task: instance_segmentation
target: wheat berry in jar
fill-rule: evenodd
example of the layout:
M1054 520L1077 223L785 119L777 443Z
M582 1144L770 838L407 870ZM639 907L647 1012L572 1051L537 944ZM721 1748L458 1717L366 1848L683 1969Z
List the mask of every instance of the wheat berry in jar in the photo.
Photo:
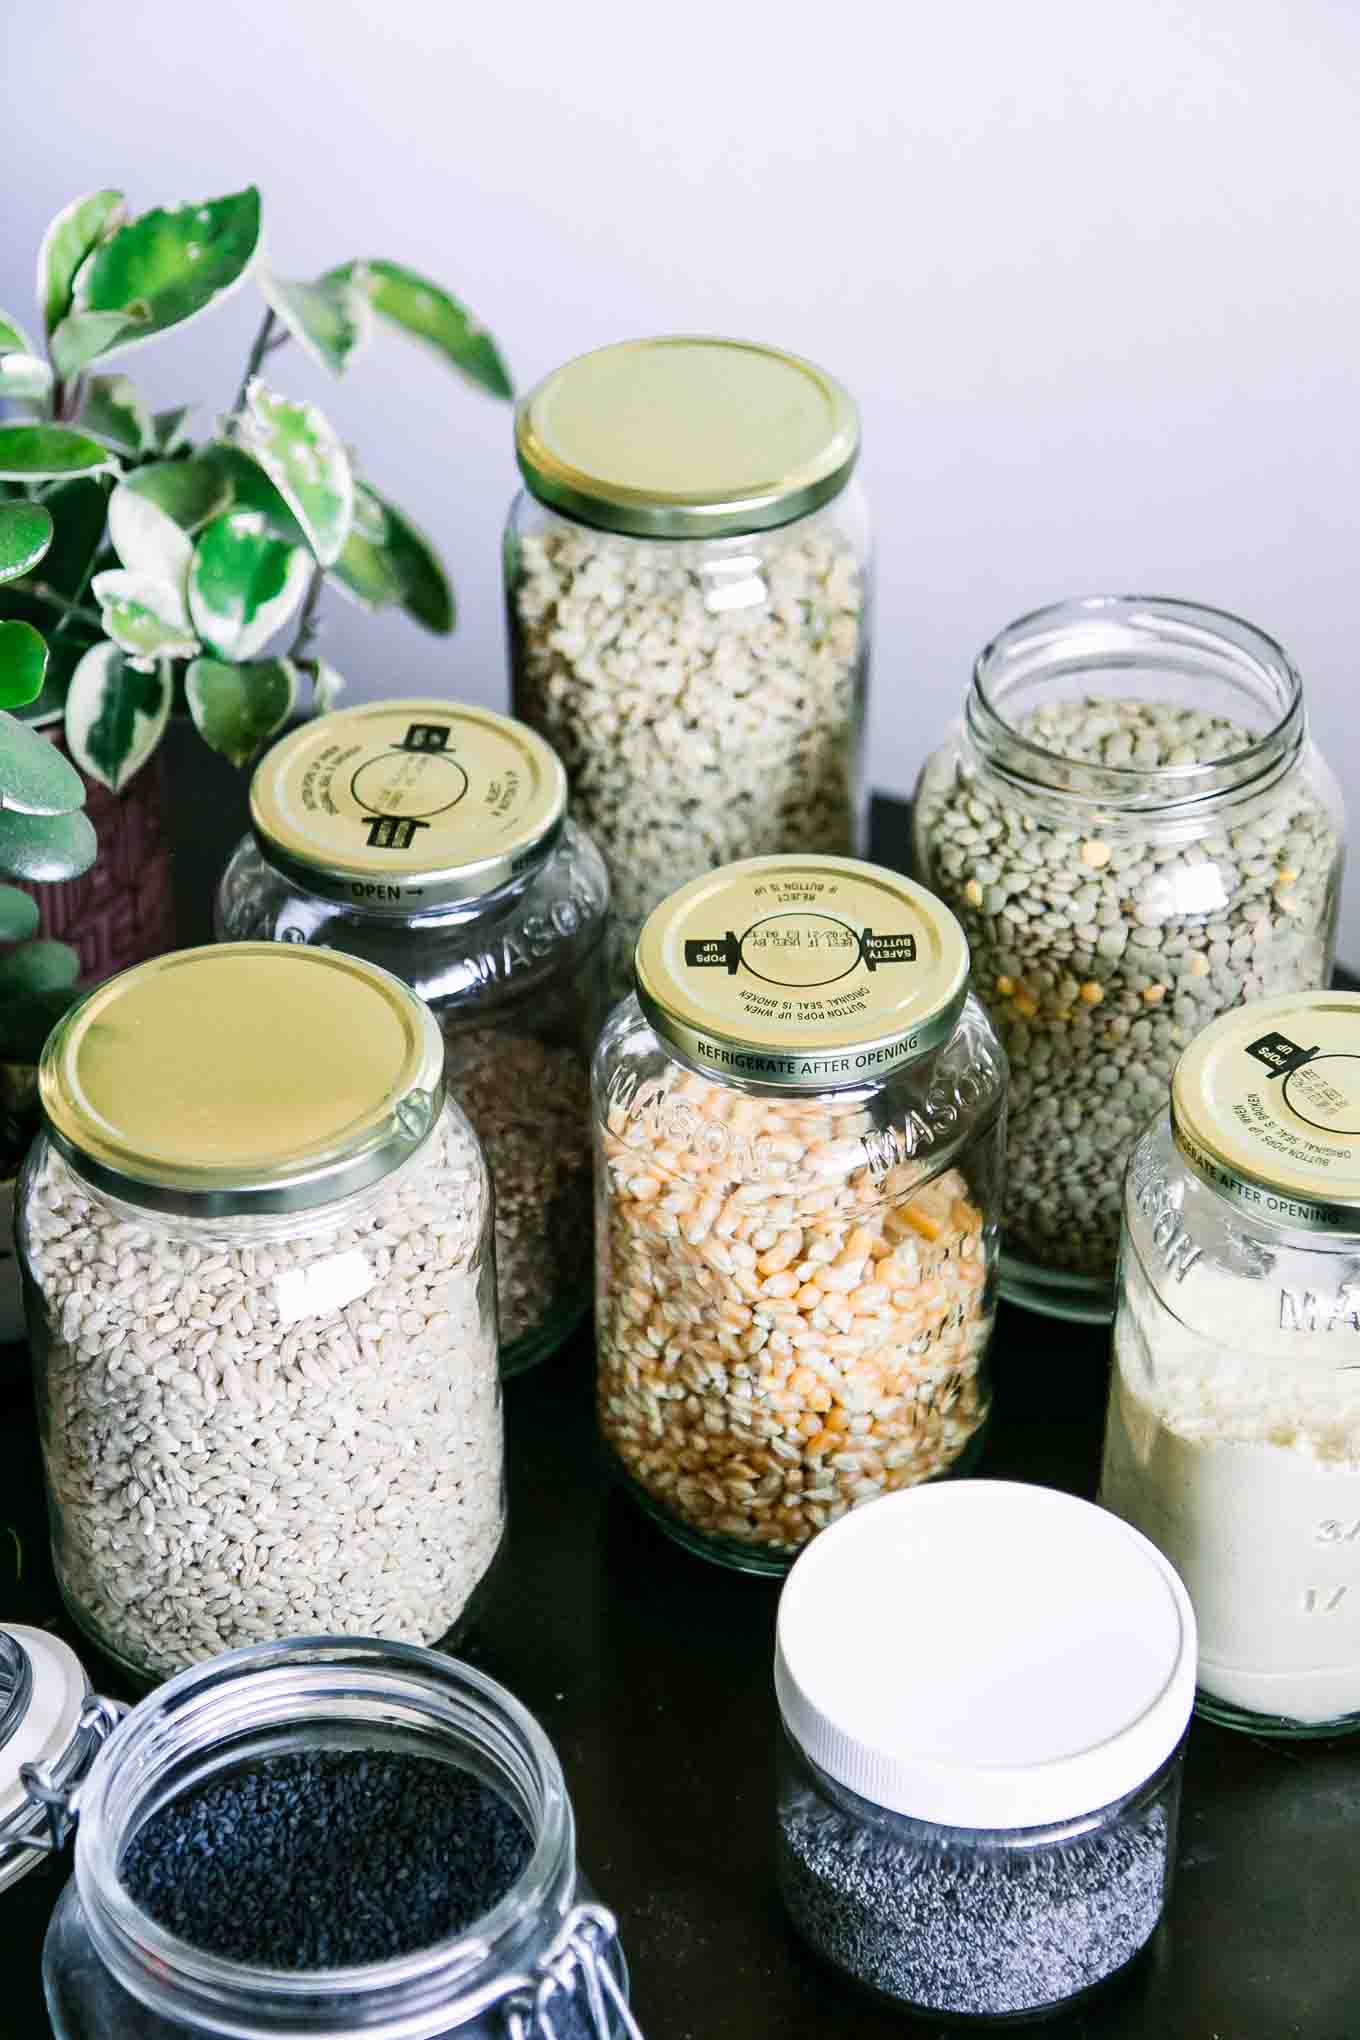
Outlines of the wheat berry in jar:
M979 657L961 726L926 765L916 790L915 870L959 915L971 947L973 988L995 1021L1012 1066L1002 1291L1034 1308L1095 1321L1111 1315L1123 1172L1133 1142L1162 1103L1177 1057L1209 1020L1244 1001L1324 986L1330 977L1343 848L1340 791L1308 735L1300 677L1282 647L1239 618L1178 601L1101 597L1046 608L1010 626Z
M964 1468L978 1447L989 1404L986 1357L992 1327L1004 1133L1005 1061L989 1022L967 990L967 948L954 916L911 880L850 859L788 856L748 860L689 883L650 916L637 946L636 993L612 1014L592 1066L596 1137L598 1414L613 1466L640 1504L684 1545L747 1571L780 1573L816 1532L863 1501Z
M870 552L866 509L854 474L860 446L858 412L844 388L812 363L772 348L720 339L671 336L606 347L559 367L522 401L516 419L516 452L526 488L512 507L505 552L515 712L542 732L564 758L576 814L600 843L614 888L609 980L615 998L630 990L633 947L645 916L683 881L736 859L780 851L854 853L861 838L860 741L869 646Z
M403 979L431 1005L445 1037L448 1085L478 1131L493 1176L502 1373L513 1376L556 1350L579 1322L589 1305L589 1265L580 1248L591 1222L588 1060L606 1010L600 958L609 901L605 868L589 836L567 815L564 771L547 743L512 719L452 701L409 700L368 705L308 723L273 749L257 769L251 788L252 832L233 854L218 891L216 927L225 939L264 939L323 946L373 961Z

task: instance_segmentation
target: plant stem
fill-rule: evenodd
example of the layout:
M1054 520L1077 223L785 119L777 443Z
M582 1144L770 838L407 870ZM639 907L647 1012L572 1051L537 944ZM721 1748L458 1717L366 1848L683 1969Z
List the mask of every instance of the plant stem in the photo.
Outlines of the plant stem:
M257 375L270 348L275 319L272 309L267 309L261 326L253 344L232 409L233 416L243 410L250 381Z
M103 626L102 616L94 610L84 606L74 599L69 599L41 582L25 584L15 591L50 607L61 611L63 624L71 619L88 623L101 630Z
M291 659L300 658L309 647L317 626L315 613L325 581L325 569L318 563L313 567L311 579L298 620L297 629L286 656Z

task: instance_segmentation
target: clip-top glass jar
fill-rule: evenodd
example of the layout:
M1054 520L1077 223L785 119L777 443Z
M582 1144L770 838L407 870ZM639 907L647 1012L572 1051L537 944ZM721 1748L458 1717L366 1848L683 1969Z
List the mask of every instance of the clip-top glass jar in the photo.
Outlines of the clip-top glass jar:
M863 1500L964 1467L977 1451L990 1400L987 1376L1004 1140L1005 1059L984 1013L967 992L967 949L953 915L913 882L855 860L790 856L749 860L688 884L649 918L637 947L637 995L616 1008L593 1067L597 1138L598 1409L613 1464L639 1502L685 1546L745 1570L779 1573L817 1531Z
M45 1125L21 1177L19 1231L56 1574L70 1612L95 1642L139 1679L157 1678L230 1646L320 1629L434 1643L458 1624L497 1553L504 1522L502 1434L488 1176L472 1128L444 1091L442 1038L426 1007L387 972L331 952L242 943L174 953L110 979L57 1025L43 1054L39 1085Z
M1195 1621L1184 1587L1152 1544L1091 1504L1046 1488L982 1480L885 1498L835 1527L799 1560L781 1594L774 1680L782 1723L776 1840L778 1880L794 1926L811 1948L863 1989L900 2010L967 2023L1027 2022L1079 2004L1131 1963L1156 1931L1171 1891L1184 1747L1194 1690Z
M1035 1309L1095 1321L1111 1315L1123 1168L1133 1140L1162 1101L1178 1053L1217 1012L1258 996L1325 985L1330 977L1342 855L1341 799L1331 773L1308 738L1300 678L1284 650L1249 624L1211 609L1162 599L1099 597L1045 608L1008 627L978 658L962 726L925 766L915 796L916 873L958 912L971 946L974 989L996 1022L1012 1066L1008 1185L1002 1264L1002 1293Z
M71 1659L63 1717L77 1723L64 1750L16 1769L0 1746L0 1791L25 1792L26 1839L0 1837L26 1863L61 1845L75 1822L75 1870L52 1915L42 1958L47 2002L56 2040L196 2040L208 2034L260 2040L304 2032L387 2040L638 2040L613 1916L595 1902L577 1867L573 1813L556 1754L537 1723L506 1690L478 1671L431 1651L379 1641L328 1637L239 1650L192 1669L150 1694L131 1712L84 1695L84 1675ZM280 1768L293 1771L284 1818L298 1824L312 1764L343 1764L345 1756L452 1769L480 1787L459 1803L470 1820L494 1810L498 1832L514 1831L507 1886L486 1913L409 1952L337 1967L314 1962L321 1932L305 1917L297 1959L268 1964L200 1945L169 1925L136 1881L135 1862L152 1828L190 1794L203 1810L176 1873L176 1915L190 1908L184 1885L225 1838L212 1798L236 1790L237 1822L258 1822L263 1850ZM303 1842L276 1854L279 1880L308 1889L280 1920L260 1922L258 1889L244 1890L228 1836L225 1862L213 1873L233 1934L287 1938L290 1913L317 1902ZM373 1906L388 1940L401 1931L404 1897L385 1892ZM457 1916L454 1855L444 1868L450 1890L427 1903L425 1915ZM383 1873L357 1850L346 1879ZM24 1656L35 1648L30 1633L8 1632ZM470 1856L487 1845L477 1829L467 1838ZM406 1881L424 1899L413 1871Z
M1219 1017L1186 1052L1176 1068L1169 1109L1136 1144L1126 1184L1119 1301L1101 1500L1155 1540L1184 1576L1200 1620L1200 1711L1224 1724L1288 1736L1360 1731L1360 1291L1360 995L1319 993L1266 1000Z
M561 764L540 737L506 717L448 701L404 700L361 707L309 722L272 749L251 785L252 834L235 851L220 885L216 926L224 939L268 939L324 946L376 962L411 985L432 1007L446 1039L448 1084L478 1131L493 1176L502 1374L513 1376L555 1350L590 1306L589 1262L580 1249L590 1227L589 1060L606 1009L599 954L606 923L609 881L589 835L565 814L566 784Z
M853 853L861 846L860 741L869 644L868 516L853 473L859 450L859 417L845 390L810 362L766 347L715 338L667 337L609 346L561 366L519 404L516 456L528 490L514 502L506 539L514 710L551 740L569 771L575 809L599 840L612 876L611 986L614 997L630 990L632 952L644 917L680 882L733 860L776 851Z

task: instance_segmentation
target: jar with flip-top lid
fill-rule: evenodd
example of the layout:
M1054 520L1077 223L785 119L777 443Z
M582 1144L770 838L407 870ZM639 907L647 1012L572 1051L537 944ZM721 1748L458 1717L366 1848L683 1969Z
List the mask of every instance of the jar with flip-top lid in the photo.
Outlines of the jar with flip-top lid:
M252 832L232 855L219 889L216 928L225 939L265 939L324 946L376 962L409 983L433 1009L445 1037L448 1085L478 1131L493 1176L502 1373L515 1374L554 1351L590 1306L589 1264L580 1247L590 1228L589 1059L606 1009L600 957L609 897L605 867L589 836L567 814L563 767L543 739L509 718L449 701L405 700L360 707L310 722L272 749L255 772L251 790Z
M1247 1000L1325 985L1330 980L1343 848L1341 795L1309 734L1300 675L1283 647L1248 622L1193 603L1138 597L1097 597L1058 604L1013 622L978 656L961 723L923 768L914 803L915 872L957 911L971 947L973 987L995 1021L1011 1063L1011 1102L1002 1291L1011 1299L1061 1317L1105 1322L1113 1315L1122 1175L1135 1138L1162 1103L1178 1055L1216 1014Z
M813 1534L861 1502L968 1466L979 1447L990 1400L985 1358L992 1328L1005 1121L1005 1057L967 982L967 948L955 917L919 885L855 860L788 856L749 860L688 884L651 915L637 944L636 994L614 1010L596 1055L598 1413L612 1465L642 1506L689 1548L748 1571L780 1573Z
M53 1911L42 1955L46 2002L56 2040L192 2040L225 2033L246 2040L320 2031L343 2040L638 2040L614 1916L596 1901L577 1864L574 1813L556 1754L537 1722L505 1689L474 1668L425 1649L363 1638L308 1638L235 1651L193 1668L152 1692L131 1711L92 1696L73 1653L45 1632L0 1629L0 1887L64 1851L74 1826L74 1871Z
M474 1132L444 1088L442 1038L426 1007L393 976L348 956L260 943L182 951L120 974L75 1007L49 1038L39 1073L44 1126L20 1179L18 1227L55 1566L66 1605L86 1634L137 1678L157 1678L229 1647L322 1629L431 1644L458 1625L497 1554L504 1522L503 1453L488 1175Z
M1184 1576L1200 1619L1199 1709L1214 1720L1260 1734L1303 1735L1360 1731L1360 995L1323 992L1264 1000L1219 1017L1187 1050L1176 1067L1169 1106L1135 1146L1125 1187L1123 1243L1101 1500L1153 1538Z
M512 507L505 552L515 712L547 736L567 764L575 811L594 833L609 866L614 898L610 980L614 997L630 989L632 950L645 916L681 882L738 858L783 851L852 854L861 846L860 742L869 647L870 549L867 513L854 472L861 442L856 408L843 387L810 362L772 348L720 338L670 336L608 346L560 366L519 404L515 448L526 488Z

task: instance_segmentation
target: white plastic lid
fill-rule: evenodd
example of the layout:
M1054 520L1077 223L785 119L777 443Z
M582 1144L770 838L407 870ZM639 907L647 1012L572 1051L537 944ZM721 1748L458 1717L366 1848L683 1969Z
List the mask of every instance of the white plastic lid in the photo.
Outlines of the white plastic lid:
M27 1705L12 1732L0 1746L0 1829L6 1829L5 1842L41 1824L40 1810L32 1807L19 1773L25 1764L53 1762L67 1753L77 1730L89 1682L77 1657L65 1642L46 1631L14 1623L2 1626L17 1640L28 1659L32 1680ZM15 1882L42 1861L40 1852L25 1849L0 1862L0 1891Z
M1146 1538L1098 1506L1052 1489L1007 1482L967 1480L895 1493L855 1510L814 1540L790 1571L779 1605L774 1683L785 1726L796 1743L830 1777L883 1808L950 1826L1011 1830L1079 1818L1140 1787L1176 1748L1190 1716L1195 1689L1196 1629L1188 1594L1170 1565Z

